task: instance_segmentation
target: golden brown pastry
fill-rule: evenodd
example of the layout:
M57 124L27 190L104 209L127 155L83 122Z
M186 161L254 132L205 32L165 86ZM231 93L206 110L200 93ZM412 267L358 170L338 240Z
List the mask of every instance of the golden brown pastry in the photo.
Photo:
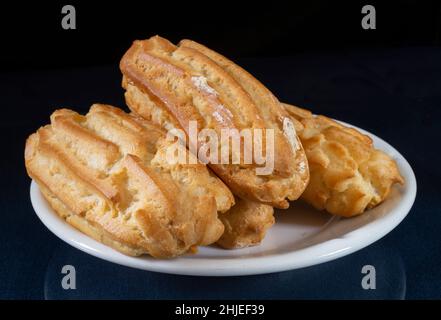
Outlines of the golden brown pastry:
M313 116L310 111L290 105L284 104L287 111L300 122L303 128L299 128L298 132L308 158L310 174L310 182L301 197L318 209L324 209L333 214L349 217L363 213L366 209L374 207L383 201L389 194L391 187L394 183L404 183L394 160L383 152L374 148L372 141L369 137L352 128L344 126L324 116Z
M157 123L167 130L174 128L184 130L188 136L190 120L197 121L199 130L210 128L216 130L217 134L223 129L274 129L274 170L268 175L256 175L256 167L262 166L255 163L247 164L240 157L240 163L219 164L209 163L210 167L231 189L237 195L243 198L286 209L289 205L288 200L295 200L301 195L308 181L309 176L306 158L301 144L296 134L294 124L277 99L257 80L244 70L216 52L192 41L184 40L177 46L160 37L156 36L147 40L135 41L121 60L120 67L123 74L123 86L126 90L125 97L130 109L144 118Z
M164 131L141 118L127 114L112 106L94 104L85 117L67 109L56 110L51 117L51 124L43 127L29 137L26 143L25 160L28 173L39 185L42 193L57 213L69 223L86 234L128 255L139 255L147 253L155 257L172 257L183 254L198 245L206 245L216 242L224 231L223 223L218 219L218 211L227 211L235 201L227 187L202 164L173 165L165 161L164 152L170 143L164 137Z
M264 238L268 229L274 224L275 220L273 215L274 211L272 207L267 205L239 198L236 197L236 203L229 211L219 216L225 227L225 231L217 243L222 247L228 249L235 249L258 245Z

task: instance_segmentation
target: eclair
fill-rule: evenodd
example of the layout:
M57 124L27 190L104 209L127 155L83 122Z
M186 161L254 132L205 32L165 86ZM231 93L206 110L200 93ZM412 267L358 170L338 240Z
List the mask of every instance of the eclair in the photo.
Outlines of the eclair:
M217 215L229 210L234 203L234 197L224 183L208 170L204 164L171 164L166 158L167 149L171 143L165 139L165 133L160 127L112 106L95 104L85 117L69 109L56 110L51 116L51 124L41 128L27 139L25 151L25 163L29 176L37 182L44 196L52 207L65 221L89 236L125 254L135 256L146 254L160 258L169 258L184 254L200 245L208 245L216 242L223 235L224 227ZM183 152L188 153L187 149L182 145Z
M247 163L242 154L238 155L231 151L227 158L239 160L226 163L210 161L208 165L238 197L280 208L287 208L290 200L296 200L302 193L308 183L309 175L307 160L301 143L297 136L294 123L280 103L270 91L246 71L221 55L193 41L184 40L177 46L163 38L156 36L147 40L135 41L119 63L123 75L126 103L133 112L150 121L156 123L166 130L181 130L190 137L190 124L194 122L199 130L212 129L219 137L225 130L250 131L255 140L258 132L262 132L261 141L268 156L268 150L272 150L272 165L269 171L261 174L267 166L254 159ZM187 147L200 151L205 145L199 141L195 145L186 141ZM249 150L241 145L242 151Z
M225 229L221 237L217 242L218 245L226 249L238 249L258 245L263 241L269 228L275 223L274 210L271 206L256 202L238 198L236 196L235 205L227 212L219 216L224 225Z
M396 183L403 184L404 180L400 174L397 164L390 156L374 147L371 138L355 129L343 125L325 116L315 116L308 110L287 104L283 105L293 118L300 122L298 133L304 147L309 164L310 176L310 181L301 198L318 209L327 211L333 214L348 217L358 215L370 208L377 206L386 199L390 192L392 186Z

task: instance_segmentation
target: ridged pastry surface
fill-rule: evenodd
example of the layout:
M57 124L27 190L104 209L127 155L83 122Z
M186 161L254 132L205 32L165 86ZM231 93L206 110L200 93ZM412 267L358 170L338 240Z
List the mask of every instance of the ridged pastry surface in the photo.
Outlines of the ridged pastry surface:
M128 114L119 109L106 105L94 104L86 117L67 109L56 110L51 116L51 124L43 127L29 137L26 143L25 160L28 173L39 185L44 196L58 214L75 227L92 237L126 254L133 255L149 254L155 257L167 258L183 254L199 245L206 245L216 242L225 230L217 212L225 212L234 204L234 199L227 187L202 164L169 164L163 156L169 143L163 130L139 117Z
M244 70L216 52L192 41L184 40L177 46L160 37L156 36L147 40L135 41L121 60L120 67L123 74L123 86L126 90L126 102L132 111L168 130L175 128L182 129L188 134L189 121L196 121L199 129L213 129L218 133L223 129L272 129L274 133L274 169L269 175L256 175L256 163L247 164L242 161L238 164L209 163L210 168L228 185L235 194L243 198L282 208L288 208L288 200L295 200L300 196L307 184L309 175L305 153L295 131L296 126L274 95L257 80Z

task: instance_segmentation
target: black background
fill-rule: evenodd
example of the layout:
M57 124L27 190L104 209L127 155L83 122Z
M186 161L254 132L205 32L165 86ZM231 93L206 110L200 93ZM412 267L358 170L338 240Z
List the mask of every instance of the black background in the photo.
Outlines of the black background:
M283 298L441 298L441 207L439 203L441 174L440 166L441 68L441 3L425 1L293 1L289 4L272 2L247 2L187 1L177 4L171 2L99 1L55 3L14 1L0 4L0 108L0 145L2 149L0 160L0 298L155 298L199 299L242 298L262 299ZM134 39L146 38L157 33L175 42L185 38L197 40L237 61L265 84L283 101L293 103L364 128L383 138L401 152L414 169L418 183L418 195L414 206L408 216L395 230L373 245L347 257L318 266L270 275L232 278L197 278L166 275L134 270L98 260L65 244L44 227L34 213L29 200L29 179L26 174L23 161L24 139L40 126L48 123L50 114L57 108L68 107L85 113L93 102L104 102L125 108L118 61ZM74 264L79 270L79 289L68 293L59 288L59 270L63 264ZM378 267L378 291L364 291L359 288L360 270L366 263ZM73 4L77 12L77 30L62 30L61 25L61 9L63 4ZM361 7L366 4L374 5L377 12L377 30L361 29Z
M1 5L0 27L2 46L0 53L0 68L9 70L37 68L78 66L117 63L133 39L141 39L159 34L175 42L183 38L191 38L217 50L229 57L284 56L304 52L340 51L349 48L392 47L438 45L441 41L441 2L437 1L239 1L132 1L69 1L65 2L35 1L28 3L21 1L7 2ZM368 31L361 29L361 7L366 4L374 5L377 12L377 29ZM63 30L61 26L61 9L64 4L75 5L77 16L77 30Z

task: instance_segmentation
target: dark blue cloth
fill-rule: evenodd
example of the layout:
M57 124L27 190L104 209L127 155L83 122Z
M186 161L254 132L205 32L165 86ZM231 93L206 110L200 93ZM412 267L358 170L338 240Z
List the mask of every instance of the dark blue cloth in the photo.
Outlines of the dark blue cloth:
M100 260L66 245L43 226L34 213L29 200L29 179L26 175L23 160L23 150L26 137L40 126L47 123L51 112L58 107L70 107L85 113L94 101L123 106L123 92L120 86L121 77L116 60L113 66L86 69L5 73L0 75L1 100L0 139L2 149L0 189L1 212L0 229L0 298L49 299L93 298L136 299L213 298L284 298L441 298L441 248L440 171L441 57L441 48L409 48L348 52L335 52L266 59L250 59L241 61L242 65L268 86L280 99L347 122L368 130L385 139L402 153L414 169L418 184L418 192L415 204L407 218L392 232L376 243L356 253L338 260L300 270L257 276L225 278L200 278L162 274L130 269ZM61 267L67 264L73 264L77 270L77 290L66 290L61 289ZM377 290L363 290L361 286L361 267L366 264L375 265L377 273Z

